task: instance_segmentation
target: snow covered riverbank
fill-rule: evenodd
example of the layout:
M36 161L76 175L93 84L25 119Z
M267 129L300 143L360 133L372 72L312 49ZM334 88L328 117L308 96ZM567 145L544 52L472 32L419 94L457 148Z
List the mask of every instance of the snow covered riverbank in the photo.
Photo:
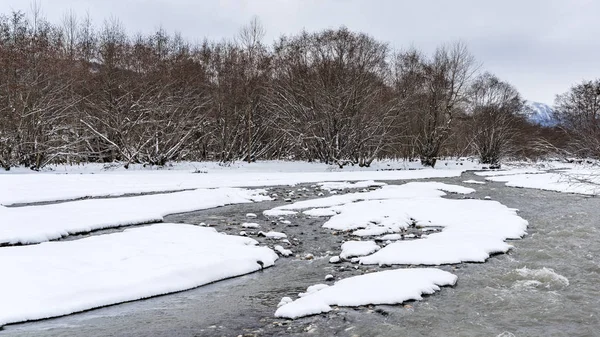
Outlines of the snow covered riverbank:
M188 289L212 282L252 272L273 265L278 256L269 248L254 246L257 242L253 239L220 234L213 229L183 224L157 224L150 226L127 230L123 232L90 237L74 241L41 243L37 245L0 248L0 264L3 275L0 279L0 326L10 323L54 317L94 308Z
M519 217L514 210L492 200L467 200L442 198L448 193L470 194L474 188L433 182L422 182L388 186L380 181L448 177L459 177L462 169L386 171L327 171L297 172L292 169L263 166L254 170L224 170L197 174L179 171L129 172L87 174L58 174L52 173L0 175L0 201L7 205L24 202L56 201L82 197L108 196L187 189L191 191L102 199L71 201L55 204L15 207L0 206L0 244L34 243L97 229L163 221L164 215L271 199L264 190L250 190L238 187L284 185L310 183L311 197L329 195L325 197L290 203L264 212L268 216L289 216L328 217L323 226L333 231L347 232L367 247L349 244L337 246L344 261L354 258L363 265L434 265L484 261L493 253L507 252L511 247L505 240L521 238L526 232L527 222ZM53 242L21 247L0 247L0 266L9 276L1 280L6 289L32 290L32 298L17 310L9 310L19 300L18 296L0 294L5 301L0 305L0 324L48 317L180 290L254 271L273 264L276 256L272 249L255 247L252 239L205 232L206 228L186 225L156 224L145 227L65 242ZM509 179L525 176L538 177L557 173L541 170L486 171L486 180ZM292 226L295 222L278 218L276 225L252 213L253 226L241 226L244 235L253 235L253 227L279 232L276 226ZM444 277L442 282L432 277L415 287L409 298L431 293L439 286L455 284ZM363 299L355 303L401 303L403 297L389 292L390 300L377 300L376 293L365 290ZM67 285L76 282L84 288L71 287L74 291L102 293L106 301L91 296L80 303L69 302L69 298L79 298ZM64 305L52 312L51 300L45 301L43 294L54 292ZM206 278L188 277L188 270L213 268ZM26 269L39 270L64 284L44 281ZM124 270L136 271L141 279L127 277L120 279L117 274ZM328 296L318 307L344 304ZM133 291L127 280L150 284ZM210 266L181 256L194 256L201 261L221 261ZM291 256L297 250L279 246L283 256ZM405 234L408 227L418 228L424 235ZM306 314L328 311L307 308ZM92 261L87 269L83 265L86 260ZM307 185L295 193L305 193ZM281 317L297 317L295 313ZM403 282L410 282L410 273Z

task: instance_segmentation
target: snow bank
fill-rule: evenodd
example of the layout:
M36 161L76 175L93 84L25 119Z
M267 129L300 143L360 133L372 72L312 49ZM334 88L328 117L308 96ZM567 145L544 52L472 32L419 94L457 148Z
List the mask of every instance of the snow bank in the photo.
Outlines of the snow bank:
M341 258L347 259L352 257L356 257L363 256L373 253L381 248L373 241L350 241L343 243L341 247L342 251L340 255Z
M491 254L507 252L512 246L505 242L506 239L517 239L526 234L527 222L516 214L516 210L507 207L495 201L469 200L454 200L439 198L432 198L428 200L403 200L395 205L399 211L404 212L421 224L426 223L444 228L441 232L431 234L418 240L398 241L390 244L373 254L360 259L361 264L397 264L436 265L466 262L483 262L488 259Z
M385 186L378 190L365 193L355 193L299 202L275 208L279 210L297 210L308 209L303 213L313 216L330 216L329 220L324 223L323 227L339 231L351 231L358 236L378 236L384 234L400 233L410 226L420 227L443 227L441 232L431 234L418 240L398 241L388 245L372 255L360 258L362 264L400 264L433 265L467 262L484 262L491 254L506 252L512 247L504 241L508 239L517 239L526 234L527 221L519 217L515 210L493 201L444 199L442 190L458 193L471 193L473 189L459 186L428 182L422 183L414 182L398 186Z
M544 173L547 171L534 168L513 168L515 169L500 170L496 170L484 171L474 172L476 175L481 176L487 177L496 176L513 175L522 174L537 174Z
M0 206L0 244L24 244L37 243L55 239L72 234L87 232L99 229L162 221L165 215L223 206L228 204L247 203L255 201L270 200L270 198L263 195L264 190L251 190L232 188L222 188L218 189L201 189L190 191L112 199L102 199L84 200L50 205L9 208Z
M474 189L456 185L452 185L438 182L412 182L400 185L387 185L377 190L366 192L362 192L350 193L342 195L335 195L323 198L306 200L277 207L273 209L264 211L263 214L267 216L287 215L294 214L299 210L306 209L314 209L303 213L313 216L330 216L338 213L336 209L320 210L315 208L324 208L347 204L367 200L376 200L406 198L439 197L446 195L443 191L454 193L467 194L475 192Z
M506 186L513 187L518 187L538 189L566 193L572 193L588 195L595 195L600 193L600 174L596 173L591 173L579 171L566 171L561 173L525 174L519 174L503 176L487 177L486 180L498 182L504 182Z
M333 172L277 172L277 166L261 166L264 172L247 171L217 171L213 173L187 173L179 171L144 171L92 174L55 174L49 173L27 174L0 174L0 204L5 205L63 200L69 200L87 197L114 196L154 192L177 191L189 189L227 187L257 187L333 181L397 180L432 178L455 177L460 175L464 171L458 168L441 170L437 169L431 169L396 171L355 171Z
M422 300L422 294L431 294L440 290L440 286L447 286L454 285L457 280L456 276L448 272L433 268L423 268L421 269L403 269L378 272L352 277L337 282L331 287L322 287L317 291L311 292L307 291L304 296L290 303L284 304L275 312L275 316L292 319L331 311L331 305L344 306L357 306L371 304L396 304L411 300Z
M223 279L249 273L272 265L278 256L268 248L254 246L257 242L252 239L221 234L210 228L179 224L158 224L152 226L130 229L123 232L91 237L73 241L43 243L36 246L0 247L0 264L2 271L0 282L0 326L10 323L60 316L93 308L185 290Z

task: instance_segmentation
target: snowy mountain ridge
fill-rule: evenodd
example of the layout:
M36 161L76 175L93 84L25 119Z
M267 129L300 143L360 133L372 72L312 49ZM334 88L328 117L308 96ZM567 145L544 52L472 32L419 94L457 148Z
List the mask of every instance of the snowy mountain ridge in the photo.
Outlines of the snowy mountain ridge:
M526 101L522 114L527 116L528 121L535 124L547 127L551 127L556 126L558 122L555 116L552 107L544 103L530 101Z

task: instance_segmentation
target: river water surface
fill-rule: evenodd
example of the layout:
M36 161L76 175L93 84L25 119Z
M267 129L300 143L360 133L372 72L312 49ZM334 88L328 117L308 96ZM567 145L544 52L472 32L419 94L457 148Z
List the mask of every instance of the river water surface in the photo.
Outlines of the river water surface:
M328 254L337 254L345 234L334 235L321 227L325 219L298 218L293 220L293 226L273 225L273 229L282 231L290 236L296 258L279 258L274 267L251 274L219 282L183 292L101 308L59 318L6 326L0 332L0 336L267 336L294 335L339 336L600 336L600 199L591 197L528 189L508 188L499 183L489 183L485 185L465 185L478 190L470 197L481 198L488 196L506 205L520 210L519 215L529 221L528 236L511 242L515 248L508 254L496 255L483 264L465 264L439 267L457 274L459 280L456 286L445 288L421 301L392 306L370 306L355 308L336 308L332 312L291 321L272 317L278 302L284 296L295 298L311 284L325 283L324 276L331 273L338 279L380 269L378 267L347 264L333 265L328 263ZM211 223L220 231L236 234L241 229L233 224L244 221L243 215L249 212L259 213L276 206L282 202L264 202L231 206L170 216L165 220L170 222ZM480 179L467 172L461 178L435 180L460 185L463 179ZM281 193L291 188L282 187L274 190ZM313 259L303 258L308 253L314 255ZM259 216L258 222L266 223L266 219ZM265 238L260 241L272 245Z

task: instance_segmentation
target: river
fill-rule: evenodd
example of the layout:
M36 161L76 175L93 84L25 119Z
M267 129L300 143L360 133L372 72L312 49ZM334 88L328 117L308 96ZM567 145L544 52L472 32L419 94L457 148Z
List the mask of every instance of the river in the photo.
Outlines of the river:
M278 302L284 296L295 298L297 293L316 283L325 283L324 276L330 274L341 278L377 270L378 266L334 265L328 263L327 251L338 251L344 235L334 235L321 227L324 219L299 218L294 220L294 226L280 229L294 239L293 250L300 258L280 258L275 266L255 273L211 284L183 292L101 308L63 317L6 326L0 332L0 336L267 336L294 335L339 336L600 336L600 198L529 189L509 188L500 183L488 183L484 185L465 185L478 190L470 197L481 198L488 196L506 205L520 210L519 215L529 221L528 236L511 242L515 248L507 254L493 256L486 263L464 264L439 267L457 274L459 280L456 286L445 288L421 301L392 306L383 305L352 308L337 308L329 313L290 321L272 317ZM237 234L239 227L230 223L244 221L243 216L249 212L260 214L264 210L280 205L281 201L236 205L170 216L166 220L170 222L211 223L220 231ZM466 172L462 177L434 180L459 184L466 179L482 179ZM314 255L313 259L304 259L306 253ZM290 188L279 187L276 191L284 192Z

